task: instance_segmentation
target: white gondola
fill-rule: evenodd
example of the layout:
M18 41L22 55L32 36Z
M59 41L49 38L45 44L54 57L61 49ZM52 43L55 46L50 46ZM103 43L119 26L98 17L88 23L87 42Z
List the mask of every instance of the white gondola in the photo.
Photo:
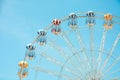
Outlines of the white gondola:
M35 45L30 43L31 44L27 44L26 48L28 49L26 50L35 50L36 46L35 48Z
M77 27L77 15L74 13L70 13L68 21L68 26L72 29L76 29Z
M47 34L45 30L41 29L37 32L38 34L38 35L42 36L46 36L46 34Z
M94 16L95 18L95 13L92 11L88 11L86 14L86 19L87 17L86 22L86 24L89 26L94 26L95 24L95 20Z

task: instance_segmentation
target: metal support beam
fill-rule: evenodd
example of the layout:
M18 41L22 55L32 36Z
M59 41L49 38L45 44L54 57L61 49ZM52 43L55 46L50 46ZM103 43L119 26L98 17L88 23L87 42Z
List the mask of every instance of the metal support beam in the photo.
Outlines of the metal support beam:
M114 44L113 44L111 49L110 50L106 59L103 64L103 65L100 70L102 71L106 66L108 62L111 57L113 52L114 52L114 50L116 47L118 43L120 38L120 34L119 33L116 39L115 38Z

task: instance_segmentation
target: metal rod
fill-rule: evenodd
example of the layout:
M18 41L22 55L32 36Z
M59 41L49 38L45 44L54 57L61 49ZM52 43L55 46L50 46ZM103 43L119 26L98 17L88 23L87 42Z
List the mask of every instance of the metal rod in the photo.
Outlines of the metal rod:
M99 50L98 61L97 66L97 70L99 68L101 63L102 57L104 50L105 43L107 30L104 28L102 38Z
M53 47L54 49L57 50L57 51L65 60L68 60L68 63L71 64L73 66L73 68L75 67L76 68L76 70L78 70L81 71L82 73L81 68L76 64L72 61L72 59L69 59L71 56L68 56L67 53L59 46L54 41L50 40L51 42L48 44ZM74 55L72 57L76 55ZM81 64L81 65L83 65ZM69 59L69 60L68 59Z
M104 68L107 64L112 55L112 54L118 43L120 38L120 32L115 40L113 45L109 52L107 57L103 64L103 67L102 65L101 70L105 69Z
M104 70L106 71L102 74L104 74L110 71L111 68L112 70L112 66L113 68L120 59L120 56L117 58L116 59L107 69L108 70Z
M80 49L83 54L85 60L83 60L85 66L87 66L87 69L91 69L89 68L91 67L89 61L86 50L84 43L82 39L82 38L79 28L77 30L77 36L78 42L80 46Z
M90 38L90 46L91 58L91 65L92 73L91 74L93 78L94 76L94 72L95 74L94 68L95 70L95 65L93 65L97 63L95 63L95 59L94 48L94 27L92 26L91 28L89 25Z
M64 31L63 31L61 35L66 42L73 55L76 54L75 56L78 62L81 63L82 63L80 59L80 55L79 54L73 46L71 42Z
M119 69L117 70L116 70L112 72L110 73L112 74L107 75L109 74L103 75L104 78L108 78L113 75L119 72L120 72L120 69Z
M59 66L62 66L64 64L54 58L50 56L43 52L41 55L49 61ZM64 69L69 72L77 76L79 76L78 72L66 66L65 65Z
M46 73L53 76L59 77L59 73L57 72L52 71L47 69L42 68L37 66L37 68L35 65L34 67L30 67L30 69L36 70L41 72ZM61 77L66 78L71 78L71 77L65 74L61 74Z

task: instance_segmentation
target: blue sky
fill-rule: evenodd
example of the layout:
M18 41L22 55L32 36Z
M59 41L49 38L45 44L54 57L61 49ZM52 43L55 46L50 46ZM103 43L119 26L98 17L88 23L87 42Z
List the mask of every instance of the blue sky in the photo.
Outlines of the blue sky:
M18 63L24 56L25 48L26 44L27 44L32 41L37 34L36 33L39 29L44 27L51 23L51 20L55 18L60 18L67 15L72 12L85 12L91 10L95 11L96 12L102 12L111 13L115 15L120 16L120 9L119 11L120 5L120 0L0 0L0 44L1 44L0 48L0 52L1 56L0 59L0 80L16 80L18 79L17 74L18 67Z

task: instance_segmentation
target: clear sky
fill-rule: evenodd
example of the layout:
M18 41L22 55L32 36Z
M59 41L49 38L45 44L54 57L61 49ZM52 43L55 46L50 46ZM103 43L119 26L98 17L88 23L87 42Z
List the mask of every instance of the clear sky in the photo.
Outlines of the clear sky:
M0 0L0 46L0 64L0 80L18 80L17 74L18 68L18 63L24 56L25 48L26 44L27 44L32 41L37 34L36 33L39 29L44 27L51 23L51 20L55 18L60 18L67 15L72 12L85 12L91 10L97 12L102 12L111 13L115 15L120 16L120 0Z

